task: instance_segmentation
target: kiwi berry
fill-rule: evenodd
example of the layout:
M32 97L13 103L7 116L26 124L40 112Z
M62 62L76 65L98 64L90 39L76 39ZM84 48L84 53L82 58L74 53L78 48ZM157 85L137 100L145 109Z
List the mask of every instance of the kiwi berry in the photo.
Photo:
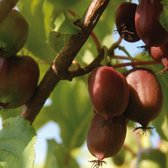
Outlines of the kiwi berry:
M137 6L137 4L128 2L122 2L117 8L115 15L115 21L117 29L118 32L121 37L125 40L129 42L135 42L140 40L140 39L136 31L135 26L135 21L134 19Z
M153 46L158 46L166 42L167 40L168 34L164 28L162 26L159 21L160 15L163 10L163 6L161 2L161 0L141 0L136 10L135 17L135 25L137 33L139 36L144 42L147 47L147 48Z
M22 16L20 12L14 9L11 10L11 11L5 19L1 22L0 27L0 57L10 57L16 55L16 54L24 45L27 39L28 35L28 23L24 17Z
M0 58L0 108L5 109L12 108L16 108L25 104L30 98L33 94L37 86L38 81L39 77L39 69L37 64L34 59L28 56L12 56L14 57L4 58Z
M123 146L126 135L126 128L127 120L125 116L124 115L117 117L115 117L111 120L105 120L104 117L97 113L95 113L92 119L89 130L88 129L87 140L87 145L88 149L92 155L96 157L98 160L102 161L104 158L111 157L118 153L122 147Z
M142 125L141 129L146 129L149 122L155 119L159 114L161 109L162 103L162 92L161 87L158 80L155 75L151 70L143 68L135 68L137 69L130 70L127 76L126 77L130 90L130 94L129 101L125 114L130 120L140 123Z
M114 68L106 66L102 66L97 68L93 70L89 76L88 81L88 88L90 97L94 108L96 112L104 116L106 120L107 119L110 119L116 116L120 116L124 111L126 108L128 104L129 94L129 88L127 82L125 78L121 73L117 72Z

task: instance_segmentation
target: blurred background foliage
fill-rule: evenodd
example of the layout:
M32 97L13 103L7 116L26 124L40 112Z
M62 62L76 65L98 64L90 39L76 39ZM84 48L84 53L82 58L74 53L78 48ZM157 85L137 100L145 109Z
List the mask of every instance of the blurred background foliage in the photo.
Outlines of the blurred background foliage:
M87 75L73 79L71 82L67 81L61 81L50 96L34 123L34 126L37 131L50 121L56 122L59 126L61 131L60 136L62 142L57 142L51 138L47 142L48 146L46 160L37 168L62 168L66 167L73 168L82 168L91 167L91 163L87 161L95 159L94 157L89 154L85 144L86 136L92 115L92 109L87 90ZM40 74L42 78L54 58L64 45L71 35L78 33L81 29L76 26L73 23L76 19L81 18L92 0L32 0L19 1L17 8L18 7L29 23L29 36L26 44L20 53L28 54L37 60L40 68ZM137 135L132 131L136 125L135 123L129 122L126 140L122 149L115 157L106 159L107 164L102 167L139 168L164 168L168 167L168 94L168 74L158 75L158 72L163 68L158 65L151 65L146 67L153 69L157 75L162 86L164 97L164 101L161 113L157 119L151 123L155 128L152 132L145 135ZM108 47L115 42L113 36L115 32L114 14L117 5L125 0L112 0L109 4L95 28L94 31L102 46L104 45ZM82 66L89 64L97 55L97 51L92 38L89 38L76 57L76 61ZM21 110L20 109L10 110L6 112L0 112L3 119L18 115ZM143 60L150 60L148 53L142 53L141 51L133 57ZM167 27L165 18L167 15L165 11L162 18L162 23ZM166 0L163 1L166 5ZM116 70L123 71L121 69Z

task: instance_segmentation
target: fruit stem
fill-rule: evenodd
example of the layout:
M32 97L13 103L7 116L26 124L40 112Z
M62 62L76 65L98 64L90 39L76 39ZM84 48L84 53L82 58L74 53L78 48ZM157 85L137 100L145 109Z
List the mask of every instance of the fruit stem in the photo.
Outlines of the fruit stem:
M122 41L122 37L121 37L114 43L113 43L109 49L108 53L111 57L112 56L114 55L114 51L117 47L118 48L119 45Z
M122 63L114 65L113 64L113 68L120 68L128 66L134 66L143 65L141 66L145 65L149 65L158 64L162 64L160 62L154 61L136 61L134 62Z
M137 59L131 57L131 58L126 56L116 55L115 55L111 58L120 59L127 60L131 60L136 61Z
M104 49L101 49L101 51L99 51L99 55L87 66L83 68L79 68L78 70L74 71L71 72L71 79L75 77L77 77L87 74L93 70L94 69L102 65L100 63L104 58L104 51L105 53Z
M129 52L125 49L125 47L119 45L118 48L118 49L123 51L130 59L133 59Z
M69 76L69 80L72 80L72 78L81 76L87 74L93 70L94 69L100 66L101 66L101 62L104 58L104 52L105 52L102 48L98 56L87 66L83 68L80 67L78 70L72 71L70 72ZM120 68L124 67L123 68L127 66L132 66L145 65L160 64L159 62L153 61L142 61L135 59L134 58L134 62L123 63L112 65L113 68ZM125 56L113 56L113 58L120 59L126 59L128 60L131 59ZM132 57L131 60L133 59Z
M91 36L93 40L98 51L101 50L101 44L96 35L92 30L91 35ZM77 15L75 12L69 9L68 12L74 17L76 17ZM78 17L79 17L80 16L78 16Z
M101 44L95 33L92 31L91 34L91 36L94 42L98 52L99 51L100 51L102 47L101 48Z
M111 47L110 47L108 52L109 56L111 56L113 59L114 57L117 58L114 54L114 51L117 47L120 51L121 50L126 54L128 59L131 60L135 61L133 60L135 60L129 53L125 48L126 47L120 46L120 44L122 41L122 37L121 37L114 43L113 43ZM125 57L124 57L125 59L127 58Z
M68 10L69 14L71 14L71 16L76 17L77 15L73 10L69 9Z

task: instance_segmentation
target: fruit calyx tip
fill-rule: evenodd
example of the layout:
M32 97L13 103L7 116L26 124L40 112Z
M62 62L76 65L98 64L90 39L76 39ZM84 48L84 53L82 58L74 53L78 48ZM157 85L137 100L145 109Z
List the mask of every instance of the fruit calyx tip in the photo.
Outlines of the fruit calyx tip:
M145 126L139 126L135 128L134 128L133 132L136 132L137 134L141 134L145 135L147 131L148 132L149 132L155 128L150 126L149 127Z
M3 103L5 102L0 102L0 111L2 109L6 109L7 107L10 103L9 102Z
M90 160L89 162L93 163L92 164L91 168L98 168L104 166L102 165L107 163L106 162L102 160L96 159L98 160Z

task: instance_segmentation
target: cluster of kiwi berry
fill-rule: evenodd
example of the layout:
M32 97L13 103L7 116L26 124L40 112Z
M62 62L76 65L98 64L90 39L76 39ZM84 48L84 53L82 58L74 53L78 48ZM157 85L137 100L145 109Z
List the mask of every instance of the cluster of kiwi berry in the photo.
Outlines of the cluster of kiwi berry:
M93 106L94 112L90 127L88 131L87 140L87 145L90 152L98 159L97 164L101 164L104 158L113 156L119 152L123 145L126 135L126 129L128 121L131 120L140 124L141 124L141 127L134 128L144 130L152 127L148 127L149 122L155 119L159 115L162 104L162 90L159 82L155 75L151 70L144 68L134 68L130 70L125 74L121 74L112 67L106 66L102 66L93 70L89 76L88 81L88 89L91 101Z
M163 100L162 89L160 84L154 72L149 69L141 67L135 67L123 74L117 71L112 67L108 66L100 66L92 71L88 79L88 91L93 107L93 115L87 136L87 146L91 154L98 159L94 161L94 167L98 167L102 165L104 158L111 157L117 154L123 146L125 140L127 129L127 124L129 120L140 124L142 127L136 127L135 130L140 129L145 130L153 127L148 127L149 122L155 119L159 114L161 110ZM116 23L119 34L126 40L130 42L138 41L141 38L145 43L149 49L163 43L165 35L159 39L152 36L150 31L160 30L160 33L166 33L159 23L159 18L161 3L157 0L141 0L139 5L132 3L125 2L120 4L116 12ZM152 21L147 21L148 17L154 17ZM144 25L144 22L149 25ZM150 25L154 27L149 28ZM155 36L158 36L157 32ZM146 30L143 31L144 27Z
M139 4L138 5L134 3L124 2L119 5L116 11L115 19L116 25L118 32L123 39L129 42L135 42L140 40L141 39L145 44L145 48L148 52L151 57L155 60L161 62L164 67L165 72L168 68L168 33L162 26L159 20L161 14L163 10L163 5L160 0L141 0Z
M0 24L0 109L16 108L26 104L33 94L37 86L39 78L39 69L38 65L32 57L28 56L20 56L17 54L23 47L27 39L28 35L28 23L24 17L22 16L20 12L13 8Z

